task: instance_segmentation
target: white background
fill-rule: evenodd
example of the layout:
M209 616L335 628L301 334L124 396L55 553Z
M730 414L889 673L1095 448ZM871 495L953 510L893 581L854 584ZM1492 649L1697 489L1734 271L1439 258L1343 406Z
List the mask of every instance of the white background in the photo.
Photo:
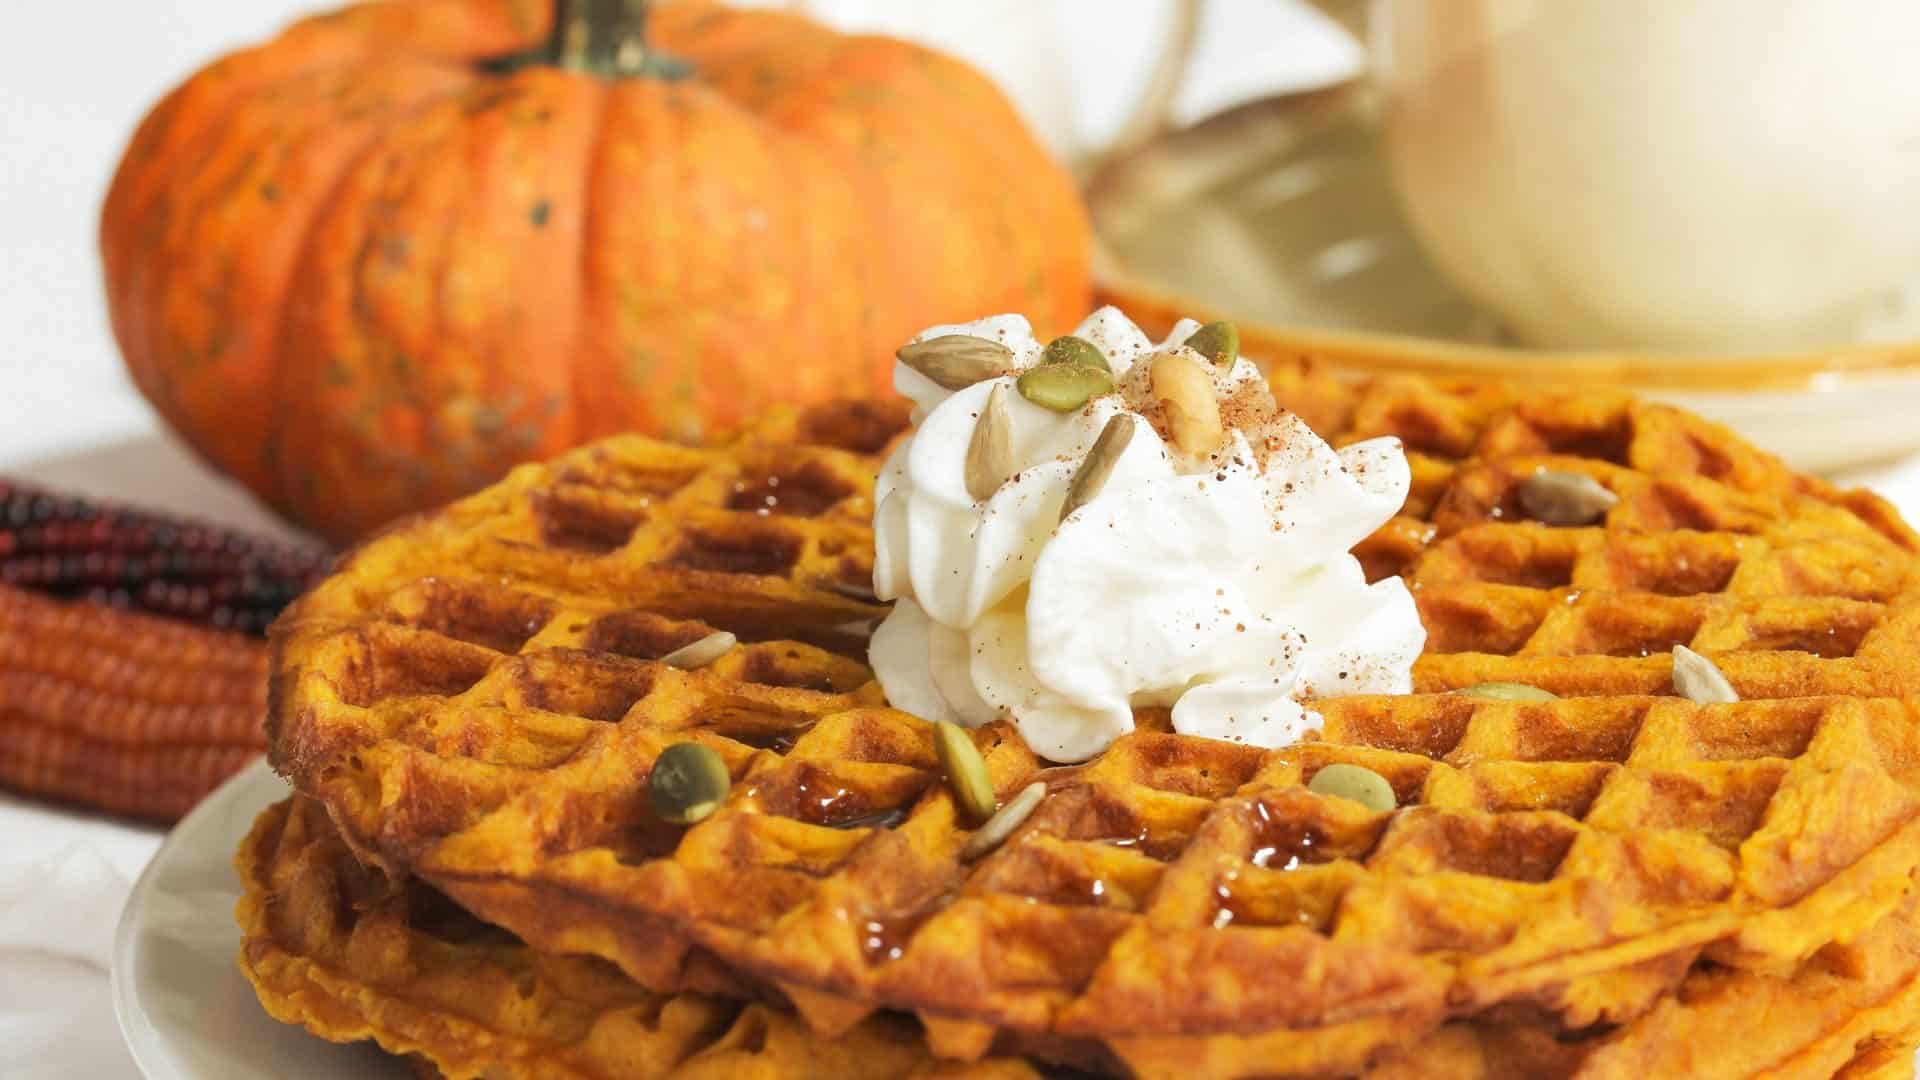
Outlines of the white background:
M252 517L239 497L192 471L171 442L157 446L153 417L122 374L106 320L97 255L96 214L124 144L149 106L209 56L268 34L298 10L294 0L68 0L56 3L8 5L13 27L0 37L0 245L0 469L55 483L180 505L192 505L246 521Z

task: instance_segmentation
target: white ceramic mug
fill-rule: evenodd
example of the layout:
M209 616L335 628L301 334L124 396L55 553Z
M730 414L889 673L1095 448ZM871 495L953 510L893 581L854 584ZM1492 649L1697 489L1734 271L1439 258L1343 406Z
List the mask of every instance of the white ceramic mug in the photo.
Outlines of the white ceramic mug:
M1901 0L1372 0L1367 37L1373 78L1382 100L1383 141L1402 203L1424 248L1452 281L1534 346L1773 351L1920 333L1920 4Z

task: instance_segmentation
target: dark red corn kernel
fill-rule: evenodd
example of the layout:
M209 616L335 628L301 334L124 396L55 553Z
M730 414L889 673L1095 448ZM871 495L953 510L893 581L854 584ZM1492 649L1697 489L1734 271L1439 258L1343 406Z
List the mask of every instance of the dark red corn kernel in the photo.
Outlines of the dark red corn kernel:
M195 622L259 634L284 607L324 575L328 558L318 551L207 524L128 507L90 503L0 478L0 581L64 599L84 599L110 607L144 610Z

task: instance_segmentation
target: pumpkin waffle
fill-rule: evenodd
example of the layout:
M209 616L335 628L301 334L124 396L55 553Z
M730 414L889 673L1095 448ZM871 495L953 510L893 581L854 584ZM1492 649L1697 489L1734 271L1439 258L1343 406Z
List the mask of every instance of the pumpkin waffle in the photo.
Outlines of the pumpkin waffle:
M419 881L398 883L355 862L318 805L297 796L264 811L235 859L245 890L237 913L245 934L240 966L271 1015L335 1041L375 1040L387 1052L408 1056L448 1079L611 1080L628 1077L692 1080L752 1077L834 1080L850 1077L974 1080L1038 1080L1039 1074L1021 1061L1001 1060L962 1065L934 1060L909 1020L878 1016L831 1042L813 1035L797 1018L765 1003L746 1004L697 994L661 995L644 990L602 960L536 954L505 932L481 923Z
M1880 501L1798 476L1709 423L1657 405L1394 378L1347 386L1304 368L1275 377L1280 398L1338 443L1389 433L1407 442L1416 482L1405 512L1358 549L1372 575L1404 574L1430 634L1412 696L1327 699L1323 739L1275 751L1173 735L1158 712L1089 764L1051 769L1001 724L974 733L1001 799L1040 779L1049 796L1003 847L971 862L924 721L884 707L862 664L858 624L881 610L853 595L870 567L870 482L889 430L870 409L781 415L720 448L693 450L628 437L569 455L368 544L276 626L272 756L300 789L323 801L360 858L422 879L543 951L602 956L654 991L775 986L820 1033L845 1031L879 1008L915 1011L942 1056L1014 1053L1142 1076L1324 1075L1358 1072L1461 1020L1520 1012L1558 1038L1656 1015L1693 971L1778 975L1864 939L1899 903L1920 857L1920 742L1914 725L1917 537ZM725 806L693 828L667 827L646 810L651 763L668 744L691 739L717 751L735 781ZM1618 497L1601 522L1571 529L1526 521L1515 489L1540 468L1589 476ZM1685 643L1717 662L1745 701L1703 706L1673 696L1670 649ZM1380 814L1305 786L1332 762L1363 764L1390 780L1401 808ZM719 629L746 643L706 668L683 672L658 659ZM1447 692L1490 680L1533 684L1562 698L1521 703Z
M235 859L246 890L238 912L246 934L240 963L270 1013L337 1042L371 1038L390 1052L411 1056L423 1076L450 1078L605 1080L639 1076L670 1078L910 1077L919 1080L1040 1080L1042 1070L1012 1057L965 1064L932 1059L910 1021L876 1015L835 1040L814 1035L795 1017L767 1003L744 1004L696 994L662 995L646 991L601 960L538 954L506 933L478 921L419 881L396 882L354 861L318 804L298 795L264 812ZM1673 998L1627 1026L1574 1038L1554 1038L1546 1029L1509 1018L1450 1024L1370 1070L1371 1077L1658 1076L1851 1076L1911 1074L1915 1023L1920 1023L1920 922L1911 893L1897 912L1851 946L1829 948L1790 977L1724 972L1691 973Z

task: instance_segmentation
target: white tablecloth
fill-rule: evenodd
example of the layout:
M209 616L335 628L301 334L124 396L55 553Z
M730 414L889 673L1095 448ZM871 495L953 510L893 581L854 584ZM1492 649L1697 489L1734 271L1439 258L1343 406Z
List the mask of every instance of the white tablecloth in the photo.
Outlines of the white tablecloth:
M7 132L7 161L0 169L0 233L7 241L0 267L0 319L8 343L0 352L0 471L100 496L130 499L252 528L279 528L241 492L202 469L157 423L120 373L101 306L93 236L98 202L113 163L144 106L199 61L234 44L257 38L310 4L305 0L157 0L139 4L40 4L16 13L0 43L0 130ZM137 1075L113 1024L106 974L113 929L125 893L159 841L159 833L0 796L0 1076L13 1080L129 1080ZM1351 64L1351 48L1299 11L1259 0L1216 4L1201 43L1202 69L1216 78L1182 95L1180 114L1202 114L1237 96L1321 78ZM1132 88L1097 78L1104 57L1140 54L1139 43L1098 39L1129 24L1062 9L1056 26L1074 26L1074 83L1102 91L1098 98L1060 103L1058 85L1021 88L1028 114L1056 145L1067 146L1116 127ZM1920 459L1865 475L1913 515L1920 515ZM947 28L957 35L957 52L979 56L989 69L1005 65L1009 53L964 28ZM845 0L846 17L898 21L899 7ZM1144 70L1139 56L1108 68ZM1067 9L1106 0L1062 0ZM1008 13L1020 5L988 5Z

